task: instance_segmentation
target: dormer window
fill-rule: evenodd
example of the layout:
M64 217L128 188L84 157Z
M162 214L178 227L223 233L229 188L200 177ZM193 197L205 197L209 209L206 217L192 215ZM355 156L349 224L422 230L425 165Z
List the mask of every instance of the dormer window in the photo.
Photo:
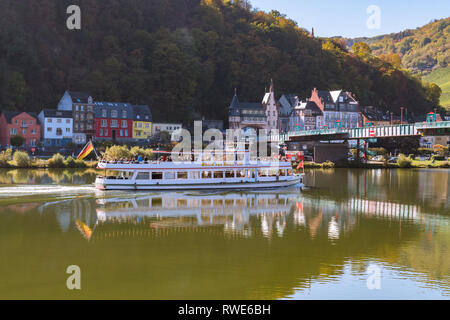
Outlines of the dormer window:
M111 113L111 117L113 118L117 118L118 116L118 111L116 110L112 110Z

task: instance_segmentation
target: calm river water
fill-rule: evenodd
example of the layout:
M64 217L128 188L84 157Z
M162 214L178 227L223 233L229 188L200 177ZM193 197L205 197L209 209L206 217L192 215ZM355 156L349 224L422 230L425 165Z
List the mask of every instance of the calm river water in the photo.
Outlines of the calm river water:
M32 298L47 299L378 299L450 299L450 170L356 170L336 169L311 171L306 174L306 190L292 189L248 192L182 192L174 193L97 191L92 187L95 171L44 171L22 170L0 171L0 299ZM68 266L79 265L81 272L81 290L67 290Z

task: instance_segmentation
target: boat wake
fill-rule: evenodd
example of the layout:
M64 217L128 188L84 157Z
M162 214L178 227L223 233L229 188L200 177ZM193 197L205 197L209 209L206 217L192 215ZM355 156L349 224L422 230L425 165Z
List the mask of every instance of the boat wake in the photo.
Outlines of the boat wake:
M23 196L42 195L66 195L71 196L92 194L97 192L96 188L89 186L73 186L51 185L19 185L12 187L0 187L0 198L17 197Z

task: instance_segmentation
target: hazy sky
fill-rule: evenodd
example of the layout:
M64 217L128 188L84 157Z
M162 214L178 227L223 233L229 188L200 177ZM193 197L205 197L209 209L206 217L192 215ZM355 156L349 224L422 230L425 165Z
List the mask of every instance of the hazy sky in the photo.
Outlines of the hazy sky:
M450 16L450 0L351 0L249 0L254 7L266 11L277 10L294 20L302 27L309 30L313 27L316 35L328 37L340 35L346 37L372 36L401 31L405 29L412 29L428 23L432 20ZM371 19L371 30L367 25L367 21L375 12L367 13L368 7L373 5L378 6L380 14L379 29L375 20Z

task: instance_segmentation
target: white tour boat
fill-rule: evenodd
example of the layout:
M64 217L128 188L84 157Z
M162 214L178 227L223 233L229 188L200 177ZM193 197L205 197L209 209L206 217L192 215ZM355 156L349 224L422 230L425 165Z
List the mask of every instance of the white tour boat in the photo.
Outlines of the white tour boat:
M105 175L97 177L95 183L96 188L103 190L196 190L227 189L246 189L286 187L296 185L303 188L303 174L294 174L291 162L286 160L270 159L264 160L260 159L250 160L249 152L245 151L242 161L235 152L233 161L228 161L222 158L220 162L216 157L199 156L197 161L172 162L168 161L100 161L97 168L105 171ZM115 172L115 174L108 175L108 172Z

